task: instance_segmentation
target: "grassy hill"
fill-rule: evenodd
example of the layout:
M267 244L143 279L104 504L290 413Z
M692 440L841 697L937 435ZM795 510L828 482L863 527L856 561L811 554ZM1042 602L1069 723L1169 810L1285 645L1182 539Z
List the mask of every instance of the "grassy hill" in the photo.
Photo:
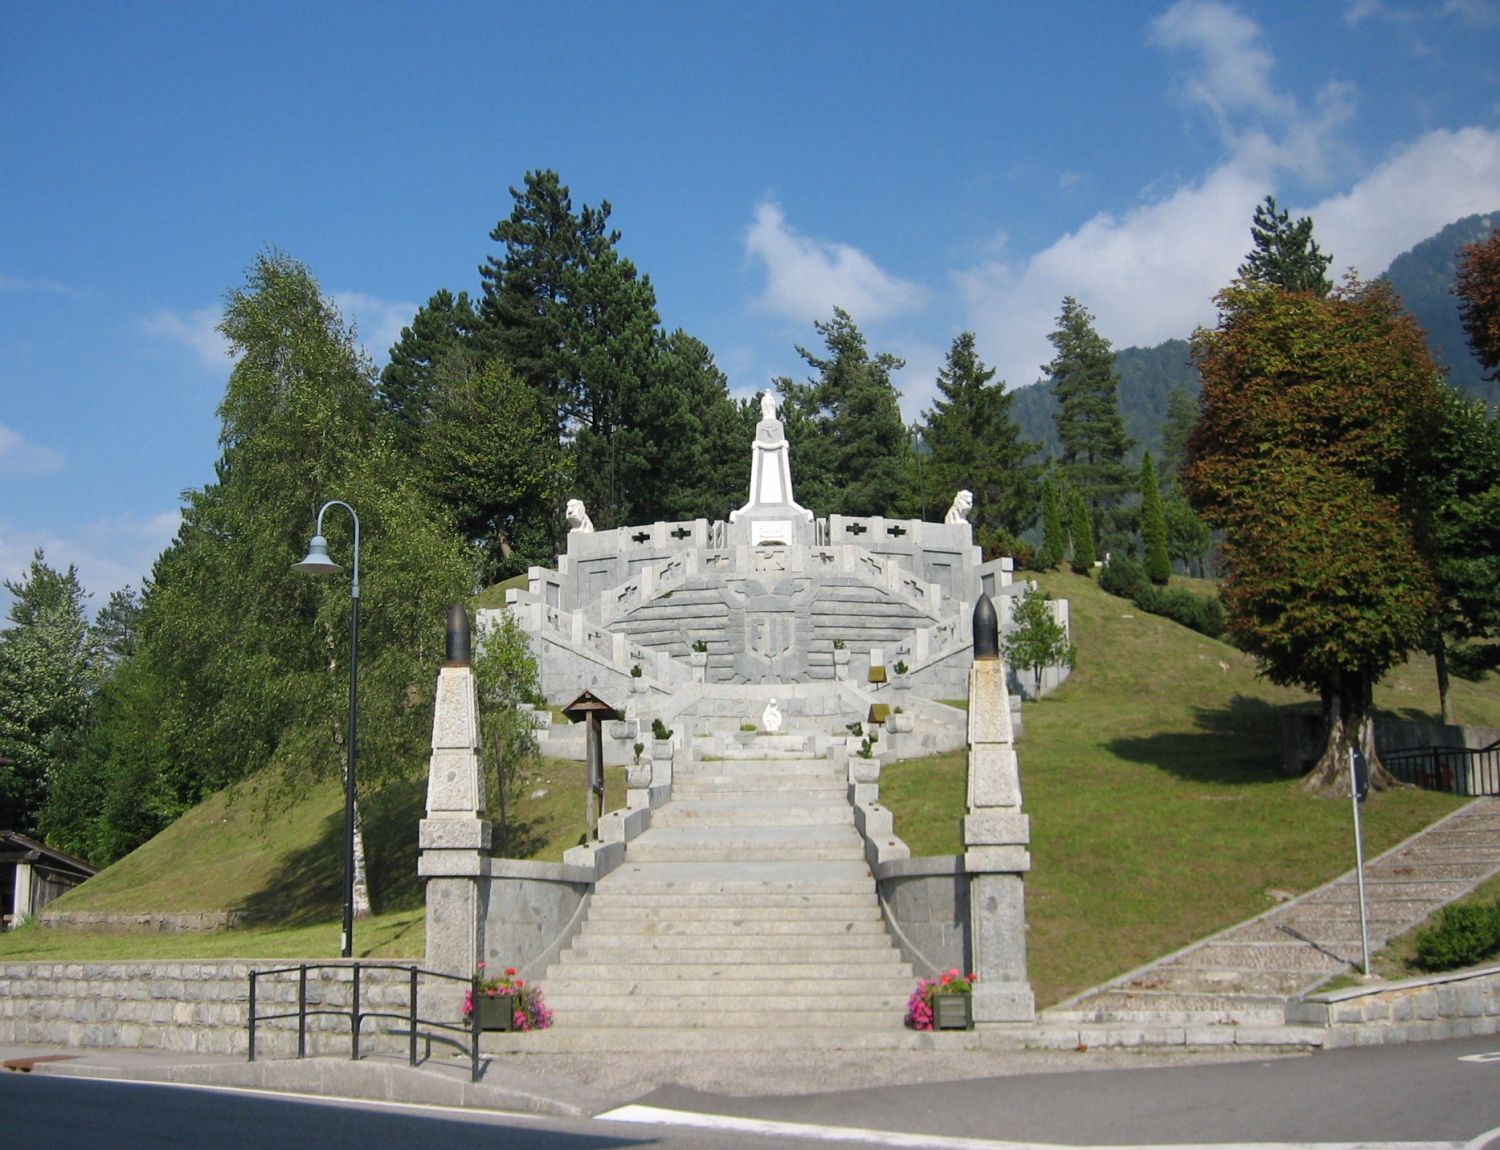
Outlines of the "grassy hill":
M1058 573L1039 579L1048 594L1069 599L1079 660L1072 678L1053 695L1024 707L1024 731L1018 747L1024 803L1031 820L1033 870L1027 878L1030 968L1039 1003L1050 1003L1270 907L1279 892L1300 893L1354 866L1352 828L1348 804L1305 797L1280 770L1277 713L1287 706L1314 705L1309 696L1258 680L1250 657L1101 592L1091 579ZM957 853L965 779L962 754L891 766L882 773L882 801L896 813L896 830L920 854ZM1459 804L1451 797L1406 789L1371 797L1364 810L1367 855L1376 854ZM1430 717L1437 700L1429 661L1416 661L1392 674L1377 692L1377 706L1405 717ZM1492 684L1457 684L1459 709L1469 720L1486 724L1500 720L1500 691Z
M1069 682L1046 700L1027 704L1019 757L1026 808L1031 817L1033 869L1027 880L1031 973L1040 1004L1048 1004L1271 906L1278 893L1304 891L1353 866L1352 832L1347 804L1304 797L1280 771L1277 714L1285 707L1314 705L1306 695L1264 683L1247 656L1101 592L1090 579L1056 572L1040 579L1049 594L1070 599L1080 664ZM332 781L298 794L264 778L210 799L156 838L56 904L59 910L244 910L269 925L197 936L112 937L25 930L0 939L0 957L220 956L275 957L337 954L342 838L341 791ZM422 813L426 781L417 779L362 797L377 920L356 927L358 954L420 957L423 947L421 896L416 876L416 824ZM964 756L960 753L894 765L884 771L881 799L897 814L897 830L919 854L957 853L964 796ZM582 830L582 766L548 759L524 785L514 840L522 857L558 860ZM1406 790L1372 797L1365 808L1366 852L1373 855L1458 805L1448 796ZM1404 718L1435 718L1436 696L1430 661L1416 660L1390 675L1375 693L1378 707ZM1453 687L1459 711L1469 722L1500 726L1500 686L1457 682ZM622 772L610 771L610 807L623 798Z

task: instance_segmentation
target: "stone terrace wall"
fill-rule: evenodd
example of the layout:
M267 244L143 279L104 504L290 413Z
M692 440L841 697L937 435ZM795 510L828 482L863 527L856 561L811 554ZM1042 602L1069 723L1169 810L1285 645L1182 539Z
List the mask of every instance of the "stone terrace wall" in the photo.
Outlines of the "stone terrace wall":
M1330 1031L1327 1046L1370 1045L1500 1033L1500 965L1372 987L1357 987L1315 995L1287 1004L1287 1023L1323 1027Z
M0 1042L92 1048L154 1049L174 1052L245 1056L248 1050L248 972L298 965L296 960L228 961L216 962L0 962ZM407 1011L409 976L402 970L363 970L361 996L364 1011ZM352 988L349 967L326 966L308 974L308 1006L347 1009ZM308 1054L347 1055L350 1049L348 1018L313 1016L308 1019ZM297 978L294 974L257 980L257 1015L296 1011ZM257 1057L288 1057L296 1054L296 1019L258 1024ZM361 1051L406 1050L405 1027L391 1019L366 1020L361 1029ZM458 1019L459 999L454 993L434 993L431 981L421 980L420 1013L427 1018Z

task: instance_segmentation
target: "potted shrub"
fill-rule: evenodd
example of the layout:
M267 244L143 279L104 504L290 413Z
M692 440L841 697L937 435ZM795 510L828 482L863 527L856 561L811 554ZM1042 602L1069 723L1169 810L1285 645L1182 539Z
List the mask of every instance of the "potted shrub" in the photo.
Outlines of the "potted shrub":
M979 977L972 972L965 976L955 968L936 978L920 978L908 1002L906 1024L917 1030L954 1029L973 1029L972 999L973 987Z
M466 993L463 1011L465 1020L471 1022L480 1030L502 1031L543 1029L550 1025L552 1017L544 1002L540 988L529 984L517 977L516 969L508 966L502 976L488 976L485 963L480 962L477 966L471 987Z

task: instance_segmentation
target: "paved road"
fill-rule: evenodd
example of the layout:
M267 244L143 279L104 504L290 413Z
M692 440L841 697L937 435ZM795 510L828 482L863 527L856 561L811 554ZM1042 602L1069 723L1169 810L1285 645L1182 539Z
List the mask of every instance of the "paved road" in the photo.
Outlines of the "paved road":
M1057 1073L777 1098L732 1097L666 1087L640 1099L640 1105L796 1123L825 1124L979 1139L1074 1145L1272 1143L1465 1143L1500 1126L1500 1037L1492 1037L1345 1050L1291 1059L1082 1073ZM1489 1053L1497 1055L1494 1061L1465 1061Z
M704 1150L772 1146L786 1150L823 1145L831 1138L853 1146L1118 1146L1397 1147L1406 1150L1500 1150L1500 1039L1494 1037L1348 1051L1263 1062L1040 1074L781 1097L729 1097L666 1086L628 1107L588 1120L322 1101L276 1095L114 1082L54 1075L0 1074L0 1114L9 1144L72 1147L164 1148L358 1150L425 1145L503 1146L510 1150L590 1150L633 1146ZM775 1131L752 1125L757 1120L798 1126ZM692 1125L708 1115L718 1128ZM865 1131L902 1132L885 1138Z

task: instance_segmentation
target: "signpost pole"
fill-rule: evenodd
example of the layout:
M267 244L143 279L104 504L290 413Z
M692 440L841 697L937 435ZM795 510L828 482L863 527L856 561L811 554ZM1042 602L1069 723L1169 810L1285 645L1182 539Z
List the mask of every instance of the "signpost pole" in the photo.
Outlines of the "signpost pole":
M1349 760L1356 852L1356 867L1362 946L1362 972L1368 978L1371 972L1366 896L1363 869L1362 831L1360 812L1360 805L1368 792L1368 770L1362 753L1356 747L1351 747Z

